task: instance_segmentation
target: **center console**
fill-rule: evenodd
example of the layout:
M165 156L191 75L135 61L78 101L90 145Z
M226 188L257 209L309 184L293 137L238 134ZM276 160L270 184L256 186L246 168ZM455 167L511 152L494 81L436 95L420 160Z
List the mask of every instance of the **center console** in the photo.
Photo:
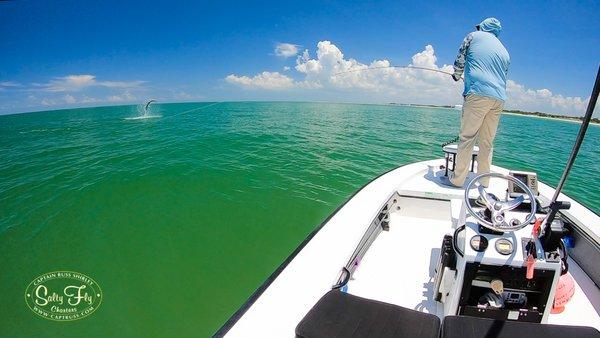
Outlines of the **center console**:
M545 254L542 244L537 238L533 239L531 235L532 225L515 231L497 232L484 228L471 217L466 217L462 226L458 226L453 236L448 235L442 246L442 252L454 257L441 261L436 278L440 285L437 299L444 304L444 315L463 315L495 319L528 322L545 323L551 310L557 283L561 273L561 258ZM513 213L523 213L515 209Z
M504 320L511 320L541 323L546 319L552 306L554 286L560 276L561 264L559 259L549 259L544 253L540 242L531 238L531 226L515 231L501 233L497 232L483 231L478 223L467 220L464 230L458 235L462 240L458 241L464 245L463 254L461 258L462 281L456 290L458 298L456 314ZM532 254L533 261L529 262L532 271L528 274L528 254Z

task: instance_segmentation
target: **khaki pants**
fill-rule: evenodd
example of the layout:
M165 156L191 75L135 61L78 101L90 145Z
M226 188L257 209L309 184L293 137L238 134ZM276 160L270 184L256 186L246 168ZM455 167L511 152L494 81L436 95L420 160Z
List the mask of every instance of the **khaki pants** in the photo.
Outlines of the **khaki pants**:
M456 160L454 174L450 179L453 184L459 186L463 185L468 174L472 151L475 144L476 138L478 138L479 149L479 153L477 157L478 166L477 170L478 174L489 172L491 164L493 152L493 143L503 107L503 101L473 94L470 94L465 97L463 106L461 122L460 139ZM485 186L489 186L489 179L480 181Z

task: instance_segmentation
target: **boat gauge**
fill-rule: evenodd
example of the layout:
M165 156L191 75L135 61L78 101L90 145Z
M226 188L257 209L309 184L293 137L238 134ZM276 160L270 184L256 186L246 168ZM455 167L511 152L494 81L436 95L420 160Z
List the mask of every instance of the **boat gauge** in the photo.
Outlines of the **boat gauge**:
M486 250L488 246L488 241L484 236L478 235L474 235L470 240L470 245L472 249L478 252L482 252Z
M497 252L503 255L510 255L513 251L513 246L512 242L505 238L501 238L496 241L495 246Z

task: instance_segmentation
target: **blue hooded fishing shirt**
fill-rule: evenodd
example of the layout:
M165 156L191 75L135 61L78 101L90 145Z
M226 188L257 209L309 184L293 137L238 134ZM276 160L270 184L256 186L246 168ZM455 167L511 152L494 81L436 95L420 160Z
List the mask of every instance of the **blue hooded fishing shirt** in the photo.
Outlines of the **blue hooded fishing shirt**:
M464 72L464 79L465 85L463 95L475 94L504 101L506 100L506 90L507 74L510 62L510 58L509 53L497 37L501 29L501 24L496 18L488 18L483 21L477 26L478 30L470 33L466 36L460 47L458 55L454 63L454 73L457 78Z

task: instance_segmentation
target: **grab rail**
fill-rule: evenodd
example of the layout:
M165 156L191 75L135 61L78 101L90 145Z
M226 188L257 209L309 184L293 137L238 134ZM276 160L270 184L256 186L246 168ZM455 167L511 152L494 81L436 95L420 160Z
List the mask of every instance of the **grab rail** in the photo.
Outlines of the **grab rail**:
M396 205L400 199L400 195L395 191L379 211L362 237L347 263L341 270L340 275L335 285L332 286L332 289L339 289L346 285L352 276L364 256L381 231L389 231L389 213Z

